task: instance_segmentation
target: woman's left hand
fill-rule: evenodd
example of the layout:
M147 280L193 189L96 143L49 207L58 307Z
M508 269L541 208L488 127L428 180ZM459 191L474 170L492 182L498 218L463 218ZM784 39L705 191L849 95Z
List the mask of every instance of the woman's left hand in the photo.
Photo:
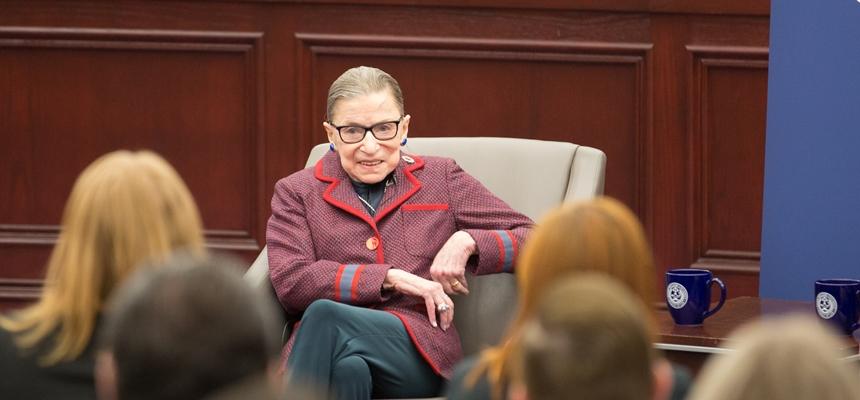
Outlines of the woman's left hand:
M465 267L469 257L476 252L476 242L466 231L457 231L449 238L436 255L430 268L431 278L442 285L444 290L448 294L468 294L468 284L465 277Z

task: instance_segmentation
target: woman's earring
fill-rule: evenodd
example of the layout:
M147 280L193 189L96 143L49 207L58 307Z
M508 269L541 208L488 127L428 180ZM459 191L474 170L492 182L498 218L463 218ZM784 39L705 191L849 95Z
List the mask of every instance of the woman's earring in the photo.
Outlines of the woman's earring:
M403 139L400 144L401 146L405 146L407 143L407 138L403 138Z
M333 143L330 143L330 150L331 152L335 152L335 147Z

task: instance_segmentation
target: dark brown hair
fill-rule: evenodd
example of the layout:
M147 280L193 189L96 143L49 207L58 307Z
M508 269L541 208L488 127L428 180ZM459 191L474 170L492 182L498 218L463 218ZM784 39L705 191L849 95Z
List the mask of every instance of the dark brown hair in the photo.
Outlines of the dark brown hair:
M112 353L115 363L119 398L124 400L145 399L184 399L201 398L214 391L257 374L264 374L271 361L277 359L280 348L275 310L243 281L236 263L217 258L200 261L180 254L162 268L143 270L121 289L111 306L100 344L103 350Z

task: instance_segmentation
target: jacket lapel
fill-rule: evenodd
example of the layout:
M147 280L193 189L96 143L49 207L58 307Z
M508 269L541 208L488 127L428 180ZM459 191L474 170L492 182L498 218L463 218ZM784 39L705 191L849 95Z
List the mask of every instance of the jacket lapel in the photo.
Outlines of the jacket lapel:
M330 184L324 191L323 196L324 200L333 206L343 210L363 220L372 226L376 226L375 222L380 220L393 211L409 198L420 190L422 184L412 173L420 169L424 167L424 160L418 156L402 154L400 162L394 172L395 184L387 188L380 206L380 210L372 220L369 215L360 203L347 174L343 169L339 159L335 153L328 153L315 164L315 178Z
M424 167L424 160L418 156L405 154L401 152L401 159L395 171L395 178L396 184L387 189L380 206L380 210L375 216L375 220L379 221L394 210L420 190L422 184L418 178L413 175L413 172Z
M331 151L316 163L315 168L315 177L320 180L329 183L328 187L323 191L323 196L324 200L333 206L357 217L363 220L375 228L375 224L360 202L345 171L344 171L336 154Z

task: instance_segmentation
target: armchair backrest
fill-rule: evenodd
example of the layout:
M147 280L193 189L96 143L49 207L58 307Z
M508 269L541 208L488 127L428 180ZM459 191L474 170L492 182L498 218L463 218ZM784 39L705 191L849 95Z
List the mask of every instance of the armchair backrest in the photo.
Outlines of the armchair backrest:
M467 172L484 184L488 189L515 209L536 221L547 211L564 201L592 198L603 193L606 155L598 149L565 142L512 138L486 137L441 137L437 138L410 138L404 149L411 154L442 156L452 158ZM330 149L326 143L315 146L310 153L306 166L312 166Z
M525 139L486 137L450 137L446 138L410 138L405 149L408 153L449 157L455 159L462 168L483 183L487 188L512 207L536 221L546 212L564 201L592 198L603 193L606 157L601 150L571 143ZM494 274L481 276L467 276L470 292L469 296L454 296L455 308L455 323L460 333L464 353L470 356L488 345L496 345L503 334L516 307L516 282L512 274ZM246 281L253 286L270 293L271 298L278 303L268 276L268 261L265 247L245 275ZM306 165L312 167L329 149L328 143L313 147ZM285 327L284 338L288 335Z

